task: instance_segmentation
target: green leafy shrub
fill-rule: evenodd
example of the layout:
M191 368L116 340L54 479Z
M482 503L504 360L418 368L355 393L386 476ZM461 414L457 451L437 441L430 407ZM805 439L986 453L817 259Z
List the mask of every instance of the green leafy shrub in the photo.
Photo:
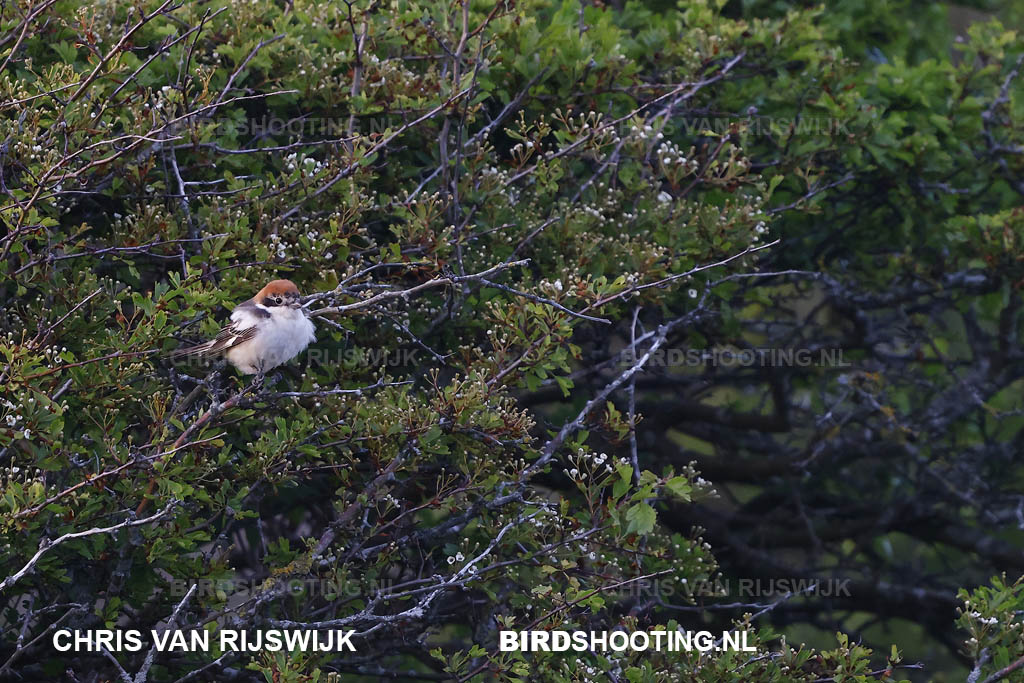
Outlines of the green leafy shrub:
M954 65L944 35L920 29L897 41L900 13L866 2L863 13L699 1L665 9L654 4L350 2L56 3L0 7L0 271L3 283L0 432L3 628L0 673L30 680L230 680L544 680L857 681L915 675L889 637L863 629L863 614L913 621L932 638L914 637L916 656L990 675L1020 656L1002 582L972 594L982 604L955 621L955 588L984 582L1012 553L1019 472L1008 456L1020 434L1020 289L1021 38L995 23L974 27ZM297 282L317 325L318 342L297 361L258 382L222 366L173 365L164 353L217 333L229 309L278 276ZM354 628L357 653L53 653L50 636L58 628L162 628L169 622L195 629ZM622 630L749 628L753 652L516 653L497 648L498 629ZM746 576L853 580L844 620L809 616L825 612L817 582L764 599L716 599L693 587ZM726 368L672 361L672 352L767 348L842 349L844 363ZM800 622L818 627L816 649L786 634ZM875 40L890 48L885 60L868 60ZM935 653L958 638L957 625L975 640ZM945 15L930 8L921 25L935 27Z

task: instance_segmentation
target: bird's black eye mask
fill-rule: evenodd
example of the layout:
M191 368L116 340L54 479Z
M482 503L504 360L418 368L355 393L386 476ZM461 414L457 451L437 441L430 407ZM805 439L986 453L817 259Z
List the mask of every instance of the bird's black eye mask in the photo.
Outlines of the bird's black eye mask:
M261 304L266 307L287 306L294 306L299 298L297 295L291 294L275 294L264 297L261 301Z

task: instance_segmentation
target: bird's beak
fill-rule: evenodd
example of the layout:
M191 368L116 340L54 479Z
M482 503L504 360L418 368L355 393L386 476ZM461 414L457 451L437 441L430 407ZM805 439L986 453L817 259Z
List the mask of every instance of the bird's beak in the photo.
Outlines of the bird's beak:
M303 304L298 300L294 300L288 304L289 307L295 309L299 309L303 307Z

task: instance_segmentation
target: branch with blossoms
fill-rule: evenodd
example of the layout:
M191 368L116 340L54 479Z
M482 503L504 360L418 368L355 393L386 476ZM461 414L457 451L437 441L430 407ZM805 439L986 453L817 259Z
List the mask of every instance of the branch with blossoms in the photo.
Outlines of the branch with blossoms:
M320 317L353 311L376 306L385 302L397 299L407 299L424 291L436 288L474 282L478 282L485 286L511 293L528 300L548 305L573 317L604 324L610 324L609 320L586 315L569 309L552 299L493 282L489 278L506 270L527 265L531 259L520 260L500 263L480 272L466 275L449 274L433 278L412 287L400 289L384 284L386 290L376 294L366 289L358 290L351 286L340 285L331 292L319 293L304 297L303 305L307 307L312 303L327 300L334 300L343 295L362 295L361 300L351 303L309 309L311 316ZM360 274L365 275L371 271L373 267L363 270Z

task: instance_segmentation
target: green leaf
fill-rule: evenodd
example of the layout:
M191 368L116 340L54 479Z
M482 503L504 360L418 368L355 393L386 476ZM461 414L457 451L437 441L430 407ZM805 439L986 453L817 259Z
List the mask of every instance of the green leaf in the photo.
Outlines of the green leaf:
M675 496L686 502L691 502L692 487L686 477L682 476L677 476L670 479L665 482L665 487Z
M615 500L620 499L629 490L633 476L633 469L631 465L625 464L620 464L616 469L617 478L613 485L612 491L612 495Z
M627 528L627 532L634 532L641 535L648 534L653 530L657 515L653 507L646 503L641 502L635 504L628 509L625 516L628 523Z

